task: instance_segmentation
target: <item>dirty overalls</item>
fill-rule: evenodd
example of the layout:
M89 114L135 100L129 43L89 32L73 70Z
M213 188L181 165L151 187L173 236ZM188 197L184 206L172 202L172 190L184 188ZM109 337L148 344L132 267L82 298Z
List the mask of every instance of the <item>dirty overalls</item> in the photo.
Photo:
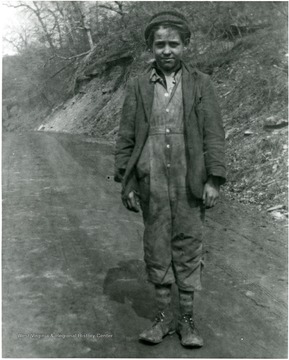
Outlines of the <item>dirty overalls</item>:
M179 289L187 291L201 290L202 246L202 232L204 216L204 208L200 199L194 198L189 191L186 181L187 168L184 135L183 114L182 83L181 68L175 75L173 89L167 89L163 79L157 73L154 67L149 81L154 81L154 97L149 134L136 167L139 184L139 194L145 228L144 233L144 257L149 281L158 285L167 285L176 282Z

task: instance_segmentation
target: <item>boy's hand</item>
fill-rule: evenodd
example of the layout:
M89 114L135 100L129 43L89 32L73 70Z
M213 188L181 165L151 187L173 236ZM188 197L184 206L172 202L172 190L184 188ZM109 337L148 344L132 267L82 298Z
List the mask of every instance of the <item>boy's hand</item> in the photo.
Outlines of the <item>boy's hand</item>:
M220 186L217 178L211 177L210 176L207 182L204 187L203 196L203 204L207 207L209 208L214 206L217 202L217 200L219 197L219 188Z
M128 198L127 199L123 201L125 206L127 209L135 212L139 212L138 201L136 196L133 190L128 194Z

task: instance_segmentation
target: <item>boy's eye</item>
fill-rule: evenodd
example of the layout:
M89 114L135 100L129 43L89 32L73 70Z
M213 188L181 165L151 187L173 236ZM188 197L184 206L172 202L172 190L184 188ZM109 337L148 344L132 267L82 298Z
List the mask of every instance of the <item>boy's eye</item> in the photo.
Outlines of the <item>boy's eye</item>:
M165 42L156 42L155 45L156 48L162 48L166 45ZM175 48L179 46L179 43L177 42L169 42L169 46L172 48Z

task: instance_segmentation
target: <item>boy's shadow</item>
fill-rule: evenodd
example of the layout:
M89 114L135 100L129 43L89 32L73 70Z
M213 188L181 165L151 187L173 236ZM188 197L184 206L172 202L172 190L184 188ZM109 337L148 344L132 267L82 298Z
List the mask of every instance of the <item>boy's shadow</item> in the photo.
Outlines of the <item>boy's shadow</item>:
M152 313L152 309L154 306L154 289L153 285L146 281L145 263L140 260L130 260L128 261L123 261L119 262L118 267L112 268L109 270L105 278L103 288L103 293L111 298L111 300L124 304L126 299L130 303L136 314L140 317L151 319Z

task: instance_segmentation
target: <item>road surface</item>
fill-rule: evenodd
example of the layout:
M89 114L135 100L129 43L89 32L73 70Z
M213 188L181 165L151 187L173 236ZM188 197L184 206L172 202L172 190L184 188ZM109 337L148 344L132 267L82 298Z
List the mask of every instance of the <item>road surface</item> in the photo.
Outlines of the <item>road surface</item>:
M138 334L149 325L155 309L152 287L145 279L142 244L142 215L128 212L120 201L120 185L113 181L113 148L107 144L79 136L35 132L19 134L3 133L3 239L2 243L3 291L3 357L73 357L194 358L287 358L287 230L285 222L276 223L266 214L261 214L253 209L237 203L229 203L223 198L215 208L207 211L205 235L206 263L203 278L204 290L196 295L195 316L201 332L205 340L205 346L200 349L190 350L182 347L176 334L165 338L161 345L149 346L138 342ZM177 304L176 288L174 289L174 308Z

